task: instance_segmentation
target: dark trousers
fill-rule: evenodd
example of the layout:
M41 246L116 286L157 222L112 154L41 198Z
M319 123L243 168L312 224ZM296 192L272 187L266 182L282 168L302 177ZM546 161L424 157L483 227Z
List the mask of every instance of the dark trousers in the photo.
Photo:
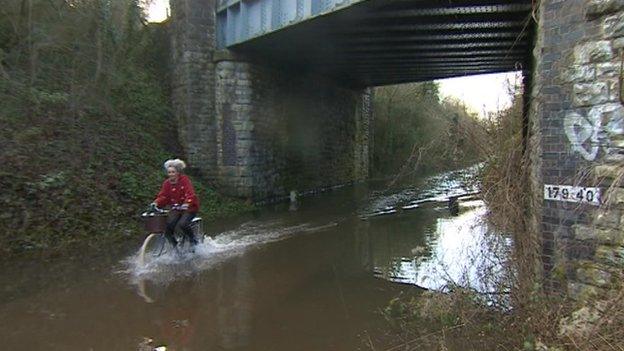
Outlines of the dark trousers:
M182 231L183 233L188 239L192 245L196 245L197 241L194 236L192 231L191 224L192 219L196 216L196 214L187 212L179 211L170 211L167 217L167 225L166 227L165 236L170 243L175 247L178 244L174 236L175 231Z

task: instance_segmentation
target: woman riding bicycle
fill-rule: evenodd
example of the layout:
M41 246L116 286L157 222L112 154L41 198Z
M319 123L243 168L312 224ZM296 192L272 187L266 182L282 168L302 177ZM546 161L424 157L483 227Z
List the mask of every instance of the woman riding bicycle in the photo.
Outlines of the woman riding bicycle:
M174 247L178 244L174 236L175 230L181 230L188 239L192 245L196 245L197 241L194 236L191 226L191 222L196 215L199 209L199 202L191 182L189 178L182 173L186 165L181 159L173 159L165 161L164 165L168 178L163 183L160 191L151 206L161 208L170 207L168 215L165 236Z

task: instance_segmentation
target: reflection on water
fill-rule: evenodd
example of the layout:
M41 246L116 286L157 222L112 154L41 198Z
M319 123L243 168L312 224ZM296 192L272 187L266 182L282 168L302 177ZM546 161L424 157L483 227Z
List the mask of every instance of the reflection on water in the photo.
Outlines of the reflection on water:
M23 261L10 263L2 269L0 297L0 326L0 338L5 348L13 350L133 350L139 345L164 346L169 350L363 350L363 335L385 335L386 325L378 311L400 292L418 292L418 287L445 290L451 282L489 293L495 288L509 243L486 240L488 228L480 220L486 210L480 201L464 202L458 216L451 216L444 201L448 197L475 192L474 185L469 180L477 168L426 179L422 184L394 192L378 191L366 185L343 189L321 196L301 199L296 210L285 204L267 208L242 223L219 223L208 229L215 239L207 239L195 252L181 257L164 255L148 266L138 266L134 252L111 251L99 257L88 255L78 260L59 260L51 264ZM488 271L490 280L475 279ZM132 251L140 245L138 238L132 245Z
M497 235L484 219L487 210L483 201L474 199L471 195L478 194L479 186L475 176L482 166L480 164L466 169L445 173L427 179L417 187L409 187L393 193L372 192L369 202L361 209L361 218L371 222L369 229L372 233L375 260L374 265L375 276L398 283L415 285L429 290L446 291L457 286L472 289L484 294L498 294L506 280L505 262L511 249L511 241L502 235ZM458 214L449 210L449 200L453 197L466 197L466 201L460 201ZM393 214L388 218L378 217Z
M363 219L380 215L392 214L406 210L412 210L428 204L446 203L450 197L474 193L479 191L479 185L476 181L476 175L482 167L482 163L477 165L464 169L444 173L424 179L423 181L411 186L406 186L401 190L392 192L386 191L372 191L367 201L362 208L360 212Z
M392 250L380 252L375 263L375 271L377 276L397 282L416 285L428 289L444 291L455 286L471 288L483 293L492 293L499 290L505 272L504 265L511 242L502 240L500 236L491 235L489 227L482 219L486 211L483 203L473 202L470 206L476 206L463 211L458 217L432 217L431 223L422 229L425 234L423 241L410 240L403 242L403 246L396 246L397 251ZM374 245L374 247L381 249L383 245ZM384 238L382 233L378 238Z

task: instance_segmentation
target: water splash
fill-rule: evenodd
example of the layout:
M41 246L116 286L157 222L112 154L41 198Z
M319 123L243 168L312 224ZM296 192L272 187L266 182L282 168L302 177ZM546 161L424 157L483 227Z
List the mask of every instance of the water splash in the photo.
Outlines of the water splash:
M174 281L200 272L215 268L230 259L243 254L249 250L270 243L286 239L296 235L320 231L338 225L338 221L317 225L306 223L294 225L285 225L280 221L257 222L252 221L243 224L235 229L216 234L214 238L206 236L203 241L194 248L194 252L188 251L172 251L166 252L144 264L139 260L139 251L121 261L122 267L117 273L127 275L129 282L133 285L137 286L139 295L146 297L145 287L146 283L165 286ZM151 298L147 297L146 301L150 302Z

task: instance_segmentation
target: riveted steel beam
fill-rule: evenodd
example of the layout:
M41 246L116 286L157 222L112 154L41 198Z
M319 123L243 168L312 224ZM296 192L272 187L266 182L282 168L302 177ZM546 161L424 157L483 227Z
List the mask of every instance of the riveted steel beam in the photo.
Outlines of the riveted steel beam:
M531 10L531 4L525 3L523 4L511 4L489 5L457 6L453 6L433 8L428 8L401 10L383 10L376 12L370 12L363 16L364 19L373 18L389 18L393 19L398 18L426 17L443 16L485 14L497 14L513 12L525 12Z
M415 62L387 63L383 65L374 64L366 62L354 62L349 65L344 64L342 65L334 65L329 67L340 68L345 70L372 69L383 69L387 68L396 69L408 69L415 68L422 69L430 67L464 67L477 66L487 64L493 64L509 66L515 65L518 62L514 60L496 61L492 61L482 60L484 61L464 62Z
M439 59L435 59L419 57L409 58L372 58L364 60L358 60L348 59L328 61L324 62L325 65L331 65L338 66L342 65L347 66L354 64L372 65L389 64L411 64L425 62L438 62L455 63L468 62L491 61L495 62L504 61L521 61L525 59L524 55L516 54L517 55L502 56L504 55L492 56L459 57L451 57Z
M520 48L515 48L511 49L505 48L499 49L478 50L464 51L451 51L447 50L435 51L420 51L408 53L402 52L383 52L361 53L341 56L344 58L350 59L357 58L375 59L384 58L404 59L409 58L425 58L440 59L455 58L459 59L479 57L489 57L493 56L502 57L514 55L525 55L525 51ZM341 58L329 58L333 61L340 59Z
M496 29L521 28L525 25L525 21L519 20L510 20L508 21L484 21L462 22L438 23L406 24L395 24L391 25L383 24L369 24L361 26L344 28L340 31L346 33L373 33L401 31L429 31L433 32L445 30L463 30L486 29Z
M487 42L467 42L445 43L433 43L417 45L401 44L373 45L353 47L350 47L344 51L349 53L354 52L365 52L382 51L384 52L391 51L395 52L400 51L419 51L442 50L453 49L468 50L476 48L508 48L514 46L524 46L529 44L524 41L520 41L516 42L512 41L489 41Z
M357 76L377 80L385 80L398 79L417 76L425 78L429 78L429 80L442 79L441 77L452 75L458 76L463 75L468 75L483 74L487 72L499 72L504 71L509 72L516 71L512 68L495 66L485 67L466 69L458 70L460 69L443 69L433 70L429 72L396 72L394 73L390 72L374 73L376 72L363 73Z
M370 76L391 77L395 76L416 75L428 76L437 74L441 72L464 72L479 71L491 69L505 69L514 70L514 68L505 66L497 65L481 65L483 66L455 67L444 67L432 68L425 70L415 69L411 70L391 71L369 71L355 72L359 75Z
M519 54L526 54L526 51L521 48L515 48L513 49L503 49L481 50L471 50L470 52L460 51L434 51L424 52L420 51L416 52L391 52L356 53L349 55L344 55L339 58L329 58L333 61L341 58L355 60L362 60L380 58L405 58L403 59L422 57L438 58L457 57L473 57L499 55L508 56ZM314 57L318 59L323 59L320 57Z
M528 35L526 32L520 33L512 31L503 31L501 32L479 32L469 33L461 32L438 34L431 33L429 34L414 35L413 33L395 34L391 36L373 36L369 35L361 36L351 36L347 35L343 38L339 38L336 40L344 45L351 46L364 43L387 43L404 42L408 43L413 42L434 42L457 41L487 40L506 39L525 39Z
M438 71L456 71L460 72L474 70L496 68L507 68L514 69L513 63L508 65L497 63L480 63L475 65L443 65L435 66L427 65L411 67L403 67L399 68L395 67L381 67L373 68L367 67L363 68L359 67L355 67L346 71L347 73L366 74L390 74L394 73L401 74L418 73L423 74L427 74Z

